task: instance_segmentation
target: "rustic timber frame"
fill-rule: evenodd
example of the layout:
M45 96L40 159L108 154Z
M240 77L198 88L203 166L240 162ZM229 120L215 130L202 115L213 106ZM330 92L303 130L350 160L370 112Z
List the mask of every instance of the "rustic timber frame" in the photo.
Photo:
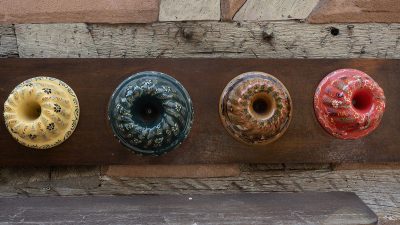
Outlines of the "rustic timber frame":
M11 58L19 57L24 58L36 57L43 58L109 58L141 58L145 57L174 58L190 57L213 58L223 57L236 58L361 58L400 59L400 37L398 5L397 0L364 1L352 0L345 0L348 7L345 11L340 8L341 0L326 0L327 8L320 2L308 18L294 20L285 11L285 18L274 18L287 21L272 22L259 20L255 21L218 22L214 21L191 22L156 22L157 14L152 20L153 24L124 24L116 25L91 23L31 24L0 25L0 57ZM251 172L246 169L249 165L241 165L242 174L238 177L238 172L227 172L229 166L220 167L199 165L188 166L184 165L179 166L179 171L198 171L200 176L221 176L229 174L237 177L217 178L127 178L129 171L135 169L143 176L147 167L132 166L116 171L117 166L91 167L35 167L19 168L5 167L0 169L0 195L4 197L15 196L65 196L111 194L121 195L140 194L199 193L263 192L332 191L353 191L379 216L380 224L397 224L400 218L399 177L397 164L391 165L358 164L348 166L353 170L342 170L346 165L335 167L330 164L286 164L251 165ZM222 0L221 4L228 3L231 12L226 19L231 20L241 8L250 13L255 1L232 0ZM160 168L174 175L186 173L171 173L177 169L172 166L168 170L164 167ZM283 0L285 5L302 2L297 0ZM208 172L204 175L194 168L207 168ZM150 172L160 170L159 166L152 166ZM263 9L258 12L270 12L273 8L267 10ZM172 7L179 4L163 4ZM194 11L179 10L186 13ZM251 3L243 7L244 2ZM310 24L307 22L328 24Z

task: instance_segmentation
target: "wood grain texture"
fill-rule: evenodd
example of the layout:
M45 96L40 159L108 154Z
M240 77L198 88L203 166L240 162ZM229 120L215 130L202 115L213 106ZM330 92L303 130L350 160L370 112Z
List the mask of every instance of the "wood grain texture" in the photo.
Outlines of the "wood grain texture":
M315 23L338 23L343 22L347 23L352 22L362 23L368 22L393 23L400 22L400 5L398 0L371 0L367 1L363 0L321 0L318 5L312 12L306 22Z
M95 189L89 190L89 194L102 195L111 192L117 195L148 194L157 194L178 193L182 194L211 193L229 193L252 192L304 192L315 191L319 192L336 191L347 191L354 192L382 219L400 222L400 194L398 188L400 184L400 174L399 170L363 170L341 171L330 171L322 170L306 171L274 171L258 172L252 171L244 173L239 177L221 178L183 179L161 178L130 178L102 177L102 183L101 187Z
M90 33L85 24L80 23L76 24L50 24L42 25L44 24L26 25L15 25L15 31L17 36L19 56L22 58L27 57L38 57L35 51L39 49L40 54L57 53L56 58L71 58L75 57L84 58L88 58L97 57L97 53L92 39ZM29 32L32 31L38 31L38 30L43 32ZM37 43L33 45L32 41Z
M183 224L222 224L226 225L237 224L252 224L257 225L266 224L289 225L308 225L329 224L358 225L377 224L377 217L355 194L346 192L332 192L328 193L271 193L249 194L205 195L167 195L153 196L149 195L117 197L82 197L12 198L0 198L0 223L37 224L140 224Z
M396 138L399 134L400 114L396 113L398 107L397 100L400 94L397 90L400 85L397 75L400 71L399 60L312 60L222 59L133 59L129 60L107 59L45 59L28 59L22 60L2 59L0 63L0 81L3 85L0 94L0 101L4 101L15 85L35 75L44 75L53 76L64 81L73 88L79 99L81 110L80 122L74 133L66 142L49 151L34 151L17 144L7 132L4 123L0 123L0 145L4 150L0 152L0 165L44 165L153 164L261 163L315 163L368 162L400 162L398 150L400 140ZM112 92L119 83L131 74L146 70L162 71L173 76L183 84L192 97L195 113L195 121L188 139L176 150L160 157L146 157L135 155L128 151L114 138L106 117L107 105ZM274 75L283 82L291 94L294 111L292 121L285 135L275 142L263 147L250 147L235 141L224 129L219 119L218 108L219 97L226 84L234 77L241 73L250 71L263 71ZM385 91L388 106L380 126L374 133L362 139L350 141L336 139L325 132L316 120L313 110L312 100L316 86L325 75L339 68L356 68L370 74L381 86ZM307 74L306 80L301 74Z
M190 57L279 58L400 58L399 43L399 24L335 24L313 25L294 22L254 22L246 23L191 22L187 23L156 23L149 25L124 25L82 24L66 39L46 39L45 35L54 34L54 30L62 30L59 34L68 33L71 24L57 24L55 29L48 25L26 25L17 25L19 33L19 43L32 45L26 50L20 51L21 57L87 57L87 48L97 57L105 58L110 57L126 58L139 57ZM117 178L103 177L100 184L97 175L99 170L95 169L83 173L87 169L58 167L44 168L2 168L0 174L0 196L45 196L54 195L70 196L100 194L107 195L167 193L212 193L294 191L306 190L311 191L322 191L343 190L354 191L379 215L381 224L400 224L399 170L314 171L303 171L287 172L277 171L264 173L258 172L247 173L237 178L172 179L166 178ZM0 52L6 52L1 57L18 57L18 48L12 25L2 25L0 29L0 36L15 41L0 45ZM85 34L83 39L87 47L80 48L75 46L71 40L81 36L89 30L89 35ZM261 166L262 168L291 169L287 164L270 164ZM331 27L336 27L341 31L336 37L330 34ZM302 164L294 167L298 170L310 166ZM263 35L265 30L273 36Z
M18 57L18 52L17 41L13 25L0 25L0 58L11 58Z
M240 176L240 168L238 164L211 164L205 165L195 164L193 165L112 165L103 167L103 174L108 176L119 177L168 177L183 178L216 177L225 177Z
M45 168L12 168L0 170L0 197L45 196L70 196L93 195L128 195L147 194L151 195L174 194L213 194L269 192L304 192L315 191L319 192L342 191L355 192L379 217L382 224L395 224L400 222L400 195L399 191L400 181L400 170L348 170L332 171L328 169L309 170L305 171L300 165L296 167L284 165L285 171L280 167L271 169L270 165L253 165L237 177L209 178L136 178L103 176L99 179L99 167L64 167L52 168L51 176L45 176L39 179L37 174L45 174ZM14 174L12 179L6 174ZM57 177L56 174L65 174Z
M232 23L220 22L193 22L177 23L158 23L143 25L72 24L24 24L15 26L19 47L19 57L49 58L80 57L120 58L171 58L190 57L213 58L221 57L232 58L377 58L396 59L400 58L400 24L335 24L313 25L295 22L249 22ZM339 34L331 35L332 28L338 28Z
M0 23L6 23L10 24L17 23L51 23L86 22L109 23L143 23L154 22L158 20L159 0L60 0L56 1L48 0L0 0Z
M247 0L221 0L221 19L224 21L231 21L240 8L244 5Z

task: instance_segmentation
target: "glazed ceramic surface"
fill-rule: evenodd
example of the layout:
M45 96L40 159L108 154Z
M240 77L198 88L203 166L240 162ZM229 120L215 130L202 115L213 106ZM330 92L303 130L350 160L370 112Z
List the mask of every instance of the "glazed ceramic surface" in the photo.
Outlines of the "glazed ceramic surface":
M163 73L151 71L146 71L135 74L128 78L120 84L114 92L110 101L108 115L114 133L121 143L136 153L155 155L159 155L169 151L177 147L186 138L190 131L193 119L193 106L189 95L182 85L175 79Z
M378 127L385 109L385 98L383 90L379 86L370 76L361 71L353 69L341 69L333 72L326 76L320 83L316 91L314 98L314 106L316 117L323 128L335 137L343 139L355 139L360 138L368 134Z
M77 125L79 117L79 105L77 97L71 88L63 82L57 79L49 77L37 77L27 80L20 84L13 90L4 104L4 115L6 127L14 138L20 143L30 148L45 149L53 147L60 144L70 137Z
M219 107L220 117L223 124L227 131L236 139L244 143L254 145L264 145L276 140L284 133L290 124L292 111L292 102L289 93L284 85L278 79L271 75L260 72L249 72L240 75L230 81L223 91L220 100Z

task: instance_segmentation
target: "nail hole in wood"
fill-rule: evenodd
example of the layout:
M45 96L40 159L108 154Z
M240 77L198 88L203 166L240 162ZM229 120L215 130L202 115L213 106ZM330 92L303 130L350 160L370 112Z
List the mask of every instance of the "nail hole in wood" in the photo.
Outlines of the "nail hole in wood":
M334 36L340 35L339 34L340 32L338 28L332 27L330 29L330 33Z
M193 38L193 31L186 28L185 27L182 31L182 35L184 38L189 40Z
M262 32L262 36L263 40L267 41L271 41L272 40L274 36L273 32L265 30Z

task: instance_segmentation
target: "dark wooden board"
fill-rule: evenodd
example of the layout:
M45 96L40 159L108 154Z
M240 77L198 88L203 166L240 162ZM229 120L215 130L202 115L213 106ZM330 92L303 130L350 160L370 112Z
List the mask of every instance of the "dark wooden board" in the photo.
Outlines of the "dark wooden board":
M329 224L356 225L377 224L377 217L355 194L347 192L328 192L322 193L310 192L308 193L274 193L252 194L206 195L140 195L129 197L116 196L112 197L42 197L20 198L6 198L0 199L0 223L19 224L148 224L197 224L201 225L210 224L241 224L246 225L251 224L258 225L265 224L288 225L306 225Z
M42 75L55 77L64 81L72 87L78 96L81 108L81 117L76 131L65 143L53 149L42 151L25 148L12 139L5 127L3 116L0 122L0 165L66 165L89 164L184 164L207 163L319 163L342 162L400 162L400 103L400 82L398 78L400 73L400 60L336 59L230 59L1 59L0 64L0 102L4 102L12 89L21 82L31 77ZM109 98L117 85L131 74L147 70L156 70L172 75L186 87L193 101L195 112L194 124L188 139L177 149L161 157L138 156L125 149L113 136L106 117ZM294 107L293 119L287 132L277 141L264 147L249 147L234 140L221 125L218 113L218 101L223 88L234 77L247 71L262 71L274 75L284 83L292 96ZM380 127L370 135L358 140L338 140L326 133L316 120L313 109L313 96L315 89L322 78L329 73L339 68L355 68L364 71L373 77L384 89L387 99L387 108Z

